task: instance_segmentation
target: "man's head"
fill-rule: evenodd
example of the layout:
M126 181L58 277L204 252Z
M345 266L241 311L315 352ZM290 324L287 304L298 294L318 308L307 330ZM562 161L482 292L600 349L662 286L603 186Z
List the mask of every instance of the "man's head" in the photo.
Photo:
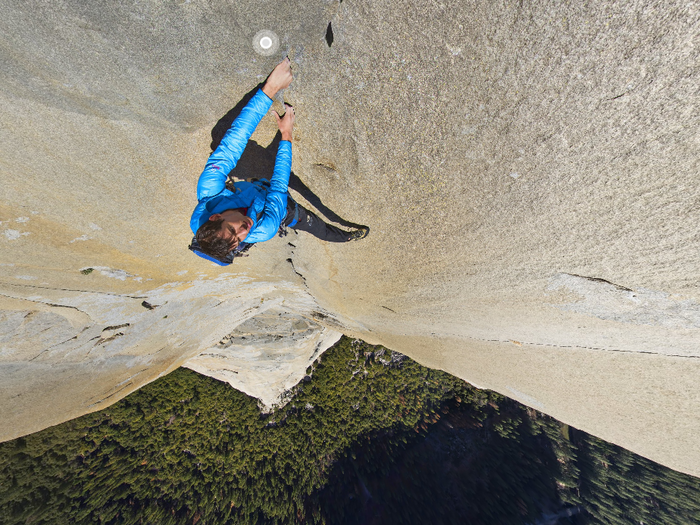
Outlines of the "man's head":
M210 216L208 221L201 226L197 231L195 238L200 247L202 252L216 258L223 258L231 251L237 247L247 236L253 224L253 220L245 215L240 209L231 209Z

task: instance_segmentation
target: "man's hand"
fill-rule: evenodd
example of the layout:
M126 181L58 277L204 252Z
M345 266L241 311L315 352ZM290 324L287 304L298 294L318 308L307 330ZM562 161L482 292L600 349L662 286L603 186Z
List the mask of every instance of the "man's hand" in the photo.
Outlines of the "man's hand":
M274 99L274 97L279 90L284 89L290 85L293 79L293 76L291 70L291 63L289 57L286 57L283 61L278 64L269 76L265 84L262 89L265 94L272 99Z
M275 110L274 114L278 124L279 129L281 133L281 140L292 141L292 135L295 116L294 108L290 104L285 103L285 107L286 113L281 117Z

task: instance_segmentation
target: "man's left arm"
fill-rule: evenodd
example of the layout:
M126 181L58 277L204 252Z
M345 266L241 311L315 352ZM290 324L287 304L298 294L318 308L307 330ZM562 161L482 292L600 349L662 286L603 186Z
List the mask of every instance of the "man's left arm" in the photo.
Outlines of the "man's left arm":
M286 112L283 118L275 112L281 134L281 140L278 146L278 150L273 174L260 219L258 232L259 238L255 238L252 242L261 242L274 237L287 213L287 205L288 187L292 162L292 134L295 117L294 107L285 104Z
M295 119L295 112L293 107L289 104L285 104L285 114L282 118L277 112L274 113L281 133L281 140L278 147L274 171L270 183L270 187L266 199L264 212L264 216L269 215L273 216L275 222L275 231L279 226L286 214L288 187L291 170L292 160L292 141L293 127Z
M274 237L286 215L287 211L287 207L288 185L291 171L292 159L292 147L291 142L283 140L279 143L273 175L270 182L270 187L266 196L262 215L259 220L261 228L260 232L267 232L267 237L270 238Z

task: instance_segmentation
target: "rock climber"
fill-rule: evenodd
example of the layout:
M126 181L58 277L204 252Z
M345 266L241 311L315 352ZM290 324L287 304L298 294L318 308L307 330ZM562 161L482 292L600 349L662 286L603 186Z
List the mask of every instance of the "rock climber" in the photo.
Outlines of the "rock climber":
M281 229L290 228L299 231L305 231L322 240L330 242L345 242L361 239L367 236L369 229L365 227L352 231L346 231L326 223L313 213L292 200L288 193L288 189L292 160L292 134L295 118L294 108L286 102L284 116L274 112L281 135L272 176L269 180L227 182L229 172L235 167L257 125L270 108L278 91L288 87L293 79L289 57L276 66L265 82L243 109L208 160L197 184L198 203L192 215L190 225L195 236L189 248L198 255L221 265L230 264L236 256L241 255L253 244L269 240Z

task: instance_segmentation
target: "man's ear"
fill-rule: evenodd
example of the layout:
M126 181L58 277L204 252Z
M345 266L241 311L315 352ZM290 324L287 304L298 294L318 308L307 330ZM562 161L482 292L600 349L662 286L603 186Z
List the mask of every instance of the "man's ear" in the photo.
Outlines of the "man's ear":
M209 217L209 221L217 221L222 219L222 215L218 213L216 214L214 214Z

